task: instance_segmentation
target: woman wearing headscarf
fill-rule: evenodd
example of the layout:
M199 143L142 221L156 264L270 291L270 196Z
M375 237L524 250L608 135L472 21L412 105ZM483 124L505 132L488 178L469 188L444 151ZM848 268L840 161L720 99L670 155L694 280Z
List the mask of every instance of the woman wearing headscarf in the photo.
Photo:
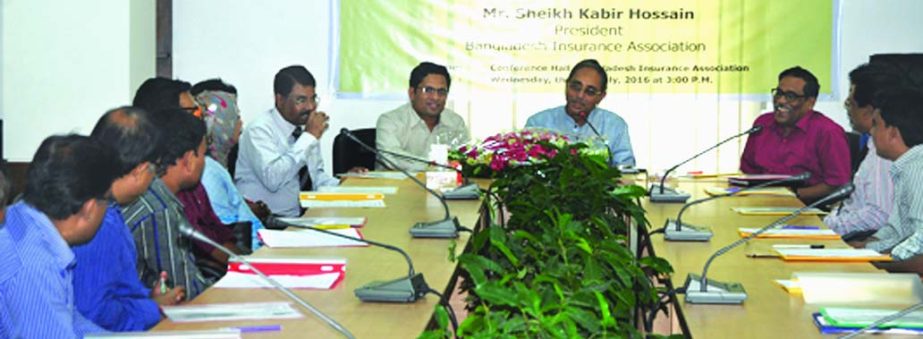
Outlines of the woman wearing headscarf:
M201 82L193 86L191 92L201 109L203 119L207 125L208 156L206 160L201 182L209 198L211 207L222 223L229 224L245 222L251 223L251 248L254 250L261 246L256 232L264 227L263 223L253 213L247 203L234 184L233 180L227 169L229 154L238 141L242 125L240 117L240 111L237 104L237 89L219 79L209 79Z

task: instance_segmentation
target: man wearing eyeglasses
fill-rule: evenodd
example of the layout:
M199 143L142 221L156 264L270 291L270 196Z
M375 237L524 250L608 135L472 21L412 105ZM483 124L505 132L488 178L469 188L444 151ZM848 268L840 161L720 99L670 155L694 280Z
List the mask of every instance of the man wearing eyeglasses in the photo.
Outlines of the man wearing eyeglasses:
M527 119L526 128L546 128L563 134L577 140L601 138L608 148L610 166L622 165L634 167L635 161L626 122L619 116L612 112L598 107L599 102L605 99L608 79L604 68L595 59L587 59L575 64L568 77L565 89L566 105L542 111Z
M376 126L376 145L378 149L409 155L418 158L427 159L432 145L437 144L455 147L468 142L470 138L468 129L462 117L445 106L451 83L451 78L446 67L429 62L422 62L411 71L408 92L410 102L379 116ZM427 165L422 162L391 156L386 159L400 168L412 171L424 170ZM379 163L376 168L385 169Z
M340 181L324 171L324 166L319 144L320 139L329 126L327 114L317 110L319 100L315 92L316 82L312 74L303 66L295 65L281 69L274 78L275 107L257 118L245 128L241 135L235 177L238 189L247 199L266 202L274 214L290 217L302 215L298 197L301 190L313 190L322 186L337 186Z
M740 164L741 171L748 174L786 174L791 175L810 171L812 175L803 186L796 190L797 196L805 203L810 203L833 192L836 188L849 182L851 174L850 155L846 140L844 129L832 120L813 109L820 87L816 77L806 69L796 66L780 73L777 87L771 90L775 110L764 114L755 119L754 126L763 126L762 132L749 136Z

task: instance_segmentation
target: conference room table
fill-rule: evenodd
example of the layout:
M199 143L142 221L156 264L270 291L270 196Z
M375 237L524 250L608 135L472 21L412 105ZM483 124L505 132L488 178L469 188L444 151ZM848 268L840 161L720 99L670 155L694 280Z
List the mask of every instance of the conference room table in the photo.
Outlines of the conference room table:
M432 293L413 303L363 303L353 294L355 289L374 281L384 281L407 276L408 270L407 263L399 253L379 247L364 247L290 248L261 248L253 253L253 257L345 258L347 262L345 278L342 283L331 290L294 289L297 295L344 326L357 338L415 338L425 331L440 299ZM469 233L461 233L458 239L413 239L408 231L416 222L441 220L444 216L444 209L440 201L409 180L348 178L342 186L396 186L397 194L384 196L386 208L318 208L309 210L305 216L367 217L367 223L360 230L364 238L398 247L406 251L413 261L415 271L423 274L428 285L443 294L451 291L456 280L457 263L450 261L450 249L460 255L463 251L469 238ZM295 309L304 314L304 318L288 320L260 320L184 323L173 322L167 319L158 324L153 330L192 330L215 329L232 326L282 325L282 332L245 333L244 338L337 338L343 336L312 314L293 303ZM275 289L228 289L210 288L187 304L195 305L225 303L290 301L285 295ZM451 213L465 227L474 228L482 216L481 201L448 201Z
M793 272L883 272L866 262L787 262L777 258L752 258L745 255L750 252L768 252L773 244L822 244L827 248L849 247L840 240L821 240L756 238L716 258L710 266L707 277L722 282L741 282L749 297L740 305L711 305L685 303L683 294L678 296L680 309L692 338L808 338L833 336L820 334L811 317L819 306L805 304L801 295L791 295L773 281L779 279L790 279ZM683 287L688 273L700 274L708 258L721 248L741 238L738 227L762 227L780 218L780 216L745 216L733 211L733 207L804 207L795 196L749 196L720 198L690 207L683 215L682 223L711 228L714 235L709 242L685 242L665 241L662 234L652 234L651 242L655 254L668 260L674 269L671 281L678 288ZM652 229L661 228L667 218L675 219L683 203L653 203L644 198L643 204ZM678 178L674 182L680 189L693 194L689 201L708 196L703 190L708 187L727 186L727 177L703 179ZM787 224L823 226L821 217L801 215ZM682 332L678 321L673 321L669 330L674 333Z

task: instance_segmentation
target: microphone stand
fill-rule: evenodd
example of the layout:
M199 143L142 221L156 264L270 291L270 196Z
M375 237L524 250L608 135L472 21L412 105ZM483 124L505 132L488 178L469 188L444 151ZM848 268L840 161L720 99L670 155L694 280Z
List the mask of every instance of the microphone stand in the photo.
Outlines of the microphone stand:
M679 167L720 146L730 141L745 135L755 133L761 130L763 126L755 126L748 130L730 137L707 149L680 163L672 167L665 172L661 178L659 185L652 184L649 190L650 202L674 202L685 203L691 196L690 194L673 188L666 188L665 181L669 174Z
M701 276L690 273L687 277L685 285L686 296L685 301L689 303L726 304L740 304L748 297L741 283L723 283L707 279L708 268L717 257L771 229L779 226L793 219L806 210L851 193L854 187L851 183L807 206L801 208L786 216L781 218L758 230L718 250L706 261Z
M361 242L380 247L400 253L407 262L409 270L407 276L383 282L372 282L354 290L354 294L363 302L376 302L409 303L413 302L425 296L430 289L426 283L422 273L415 273L412 261L408 254L398 247L373 241L349 236L310 226L298 224L278 219L274 219L277 224L293 227L303 228L342 238Z
M180 233L191 238L208 244L220 250L228 255L230 259L241 262L247 265L263 279L268 282L274 287L319 318L347 338L354 339L354 335L340 324L301 298L296 295L290 290L262 272L247 260L207 237L196 231L187 225L180 224L179 229Z
M613 156L609 144L610 141L605 137L602 136L595 127L590 121L588 115L584 115L584 119L587 125L589 126L596 136L604 140L606 148L607 154L607 164L612 167Z
M396 166L385 157L379 157L382 153L366 144L353 135L348 129L343 128L340 133L345 135L366 150L376 154L376 161L387 167L395 168L409 178L419 186L438 199L444 207L445 215L443 219L436 221L416 223L410 230L411 235L415 238L458 238L458 231L461 227L457 218L450 215L448 205L443 197L427 187L425 184L402 168Z
M382 149L377 149L378 152L389 155L434 166L451 170L456 172L463 177L463 185L442 193L442 196L447 200L476 200L480 198L480 189L478 185L470 182L463 174L460 170L454 167L443 164L433 161L429 161L418 157Z
M664 228L664 239L671 241L708 241L713 235L712 231L706 228L694 226L682 223L681 219L684 212L690 207L694 205L717 199L736 195L742 192L780 184L807 180L812 175L809 171L804 173L750 187L743 188L729 193L708 197L691 202L684 205L679 212L675 221L667 218Z

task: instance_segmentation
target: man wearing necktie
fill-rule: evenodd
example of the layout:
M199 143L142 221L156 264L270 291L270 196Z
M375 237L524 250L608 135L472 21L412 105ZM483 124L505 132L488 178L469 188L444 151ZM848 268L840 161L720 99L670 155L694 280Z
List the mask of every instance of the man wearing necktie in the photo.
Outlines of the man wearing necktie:
M260 116L246 127L241 136L235 177L238 188L245 197L254 201L263 200L275 214L285 216L299 216L302 212L298 198L299 191L310 191L322 186L337 186L340 181L324 171L324 165L320 150L319 140L329 126L327 114L317 110L319 100L315 92L316 82L313 76L304 66L296 65L281 69L274 78L275 107Z

